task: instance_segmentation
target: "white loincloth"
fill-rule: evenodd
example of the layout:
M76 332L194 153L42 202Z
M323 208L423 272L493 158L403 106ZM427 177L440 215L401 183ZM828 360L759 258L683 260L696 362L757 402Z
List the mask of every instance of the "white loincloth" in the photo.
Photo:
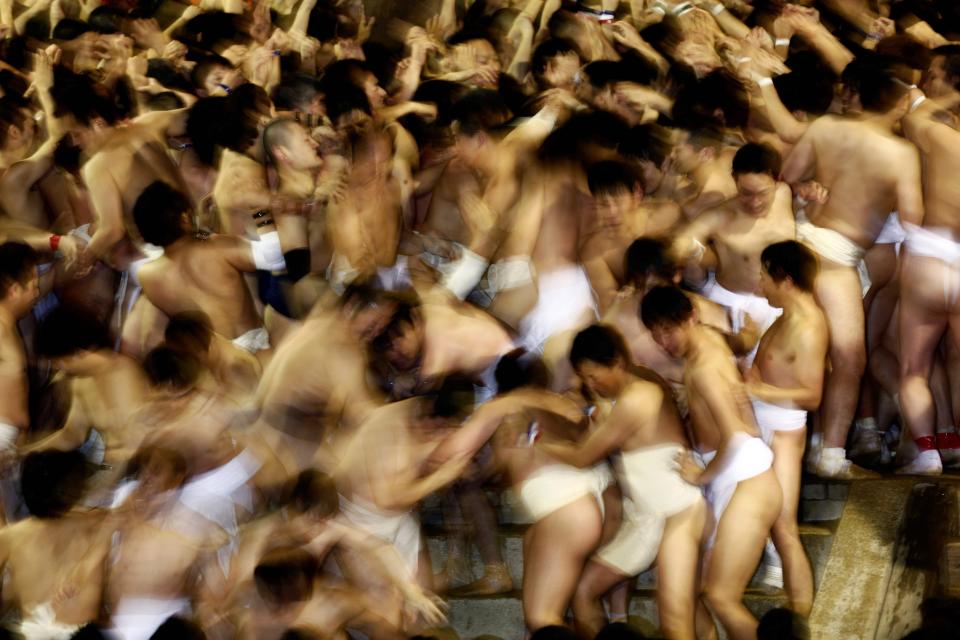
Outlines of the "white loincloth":
M516 493L518 499L534 522L539 520L587 495L594 496L603 514L602 494L612 481L612 476L606 463L601 463L591 468L581 469L559 463L546 465L535 471L522 482Z
M657 557L667 519L685 510L703 498L701 489L683 481L677 470L676 456L685 449L681 444L665 443L621 453L618 465L618 476L624 489L623 514L621 525L614 538L597 551L596 558L624 576L634 576L649 568Z
M889 215L879 235L875 241L875 244L895 244L897 254L899 255L900 248L906 237L906 231L900 222L899 217L897 212L892 212Z
M117 604L116 609L111 617L111 627L107 632L108 636L117 640L149 640L156 630L170 617L190 613L190 600L183 598L175 598L169 599L136 597L121 599Z
M758 476L770 468L773 461L773 452L761 439L738 431L731 438L720 470L706 488L705 494L714 516L715 529L711 535L709 544L712 545L724 511L732 498L739 482ZM717 452L700 453L703 460L707 465L712 461Z
M236 346L255 355L258 351L269 349L271 347L267 330L261 326L250 330L230 341Z
M249 512L253 511L253 499L247 483L263 465L249 451L245 450L218 468L195 476L183 485L179 500L188 508L219 526L233 536L237 533L236 507L239 506Z
M69 640L81 628L86 625L67 625L57 621L53 608L49 603L45 603L32 610L29 615L21 620L16 630L25 640Z
M870 288L871 282L863 258L865 250L844 235L834 230L814 225L804 217L802 211L797 211L796 229L797 239L805 244L823 258L840 265L856 268L861 281L862 295L866 295Z
M943 281L944 298L948 309L952 309L960 299L960 243L949 229L941 228L928 228L906 223L905 228L906 237L905 246L910 256L926 257L937 259L950 269Z
M348 259L340 254L334 254L327 268L326 277L331 287L338 295L342 295L346 288L359 276L360 272L352 266Z
M422 544L419 524L412 511L396 512L386 511L356 496L349 498L339 495L340 514L349 522L364 531L393 545L401 557L410 572L410 577L415 579L419 566L419 555Z
M572 265L552 271L538 274L538 297L536 306L520 323L520 343L527 351L541 353L545 342L551 337L565 331L579 328L597 319L597 307L587 274L581 265Z
M412 286L408 262L408 257L403 255L398 255L396 259L395 264L391 267L378 267L377 272L377 277L380 287L387 291L400 291L408 289Z
M772 441L774 432L799 430L806 427L807 419L807 411L782 407L755 398L751 398L755 419L761 431L763 440L768 444Z
M766 298L754 294L730 291L717 282L715 274L711 272L702 293L706 298L730 310L730 316L731 328L734 333L738 333L744 325L748 315L758 327L761 336L767 331L782 314L782 309L771 306ZM747 366L751 365L756 355L759 345L759 341L744 358Z

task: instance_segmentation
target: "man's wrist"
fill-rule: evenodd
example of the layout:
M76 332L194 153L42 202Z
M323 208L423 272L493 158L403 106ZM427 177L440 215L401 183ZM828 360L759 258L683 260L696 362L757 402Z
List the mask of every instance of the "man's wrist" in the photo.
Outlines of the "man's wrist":
M49 238L49 247L52 252L56 252L60 246L61 236L57 234L52 234Z

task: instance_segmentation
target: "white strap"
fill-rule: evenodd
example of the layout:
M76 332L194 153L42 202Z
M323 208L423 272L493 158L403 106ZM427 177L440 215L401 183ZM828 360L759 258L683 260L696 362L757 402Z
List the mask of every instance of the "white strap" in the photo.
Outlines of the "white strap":
M486 259L464 247L461 257L450 266L443 284L448 289L461 300L466 298L480 280L486 270L488 263Z

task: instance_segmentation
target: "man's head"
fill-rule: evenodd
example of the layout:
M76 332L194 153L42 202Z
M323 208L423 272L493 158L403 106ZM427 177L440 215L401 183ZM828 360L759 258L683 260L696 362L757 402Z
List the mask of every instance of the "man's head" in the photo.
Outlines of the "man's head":
M716 127L705 127L694 130L681 132L679 139L673 149L672 154L678 171L684 174L691 174L698 166L712 161L718 157L723 145L723 131Z
M306 515L318 520L324 520L334 517L339 511L338 492L334 481L327 473L314 469L309 469L300 473L295 480L290 499L290 506L299 513Z
M146 242L163 247L169 246L181 238L188 235L192 229L190 218L191 205L184 195L163 181L157 180L144 189L136 201L133 210L133 217L141 236Z
M734 157L732 173L737 185L739 203L743 211L753 216L761 217L767 214L774 201L778 185L777 181L781 168L780 154L771 146L761 143L748 143L739 149Z
M595 395L606 398L614 397L618 392L621 377L630 360L628 351L621 335L612 327L599 324L595 324L580 331L574 338L569 355L571 366L589 390Z
M229 60L217 55L211 55L197 62L191 72L191 81L199 97L222 96L228 95L245 81L243 76L233 65Z
M324 95L320 90L317 80L311 76L303 74L295 74L293 75L285 76L271 94L272 101L278 111L292 111L316 116L325 115Z
M302 549L288 547L268 551L261 559L254 572L254 581L258 593L265 603L273 608L281 610L309 599L313 591L313 582L320 568L316 558Z
M39 281L36 266L38 262L38 255L34 250L25 244L14 242L7 242L0 245L0 303L10 311L17 319L27 314L39 297Z
M475 89L464 95L453 107L456 151L459 159L470 168L484 169L495 156L494 152L498 138L502 135L505 126L512 118L511 111L496 91L485 89Z
M45 451L30 453L23 461L21 469L21 485L24 502L32 515L39 518L57 518L68 512L84 495L89 474L87 462L82 453L76 450L67 452L55 451Z
M624 270L626 281L634 286L639 292L643 293L656 286L679 284L681 277L681 267L671 255L669 244L664 239L643 237L634 240L630 245L625 253L624 260Z
M618 152L624 157L635 160L639 165L644 189L647 194L657 191L661 186L671 152L671 146L669 130L653 123L633 126L627 133L618 146Z
M422 356L424 337L423 323L418 308L412 304L404 302L397 305L389 322L382 332L372 342L373 349L382 355L390 366L400 371L408 371L417 366Z
M684 357L689 349L691 331L696 324L696 315L691 301L687 295L676 286L659 286L648 291L641 302L640 313L643 322L658 345L674 358Z
M394 313L401 302L401 298L391 295L375 287L371 282L355 282L347 287L340 299L342 312L354 334L366 344L382 333L390 322Z
M876 114L887 114L893 112L899 116L905 114L909 104L908 85L893 75L887 62L877 57L869 57L863 60L854 60L844 70L842 76L849 102L854 105L857 100L862 110Z
M29 110L22 104L8 97L2 97L0 101L0 151L9 152L18 149L28 149L34 140L36 131L35 121L30 116Z
M331 120L336 122L338 116L346 113L346 109L339 109L340 113L334 114L331 103L336 102L344 91L349 88L357 89L365 100L365 111L369 114L384 106L386 98L386 93L379 85L376 77L372 70L363 61L348 59L338 61L331 64L325 69L321 84L321 90L327 97L327 106Z
M201 359L208 352L213 336L213 330L209 316L204 312L197 310L178 313L170 317L168 324L164 331L164 341L165 345L177 351L193 355Z
M72 310L64 306L60 306L49 313L39 324L36 335L36 346L37 354L52 361L55 367L69 375L89 375L96 360L90 357L100 351L112 347L107 329L89 314Z
M195 386L200 377L203 370L202 364L195 355L176 350L168 346L160 346L153 349L145 356L143 366L149 380L154 389L161 393L178 395L191 391Z
M588 167L587 176L589 188L594 199L599 224L604 228L613 231L619 229L625 216L637 209L643 198L644 192L639 174L625 163L614 161L604 161Z
M531 71L541 89L559 88L566 89L573 89L575 77L581 66L581 61L574 47L564 40L553 38L542 42L534 51L531 61Z
M782 307L785 301L801 292L812 293L818 269L817 259L813 252L799 242L790 240L768 245L761 254L762 271L760 284L762 293L774 307Z
M958 90L960 83L960 45L950 44L935 48L931 55L930 65L923 76L920 85L925 94L931 98L939 98Z
M323 163L318 144L303 125L290 119L282 118L269 123L263 132L263 143L267 160L277 166L286 167L295 171L313 171L319 169Z

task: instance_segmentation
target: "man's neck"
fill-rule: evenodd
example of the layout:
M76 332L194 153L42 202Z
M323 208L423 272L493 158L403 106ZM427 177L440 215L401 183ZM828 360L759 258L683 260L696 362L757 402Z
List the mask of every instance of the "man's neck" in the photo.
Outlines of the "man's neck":
M690 177L701 189L716 169L717 160L715 159L700 164L691 172Z
M16 326L18 318L13 309L7 304L3 302L0 302L0 324L11 326Z
M308 171L297 170L278 163L277 168L281 192L286 195L290 195L301 198L308 198L313 196L316 188L316 176L314 172Z
M816 305L812 294L803 291L799 291L787 296L782 300L782 307L784 315L787 316L799 311L809 308Z

